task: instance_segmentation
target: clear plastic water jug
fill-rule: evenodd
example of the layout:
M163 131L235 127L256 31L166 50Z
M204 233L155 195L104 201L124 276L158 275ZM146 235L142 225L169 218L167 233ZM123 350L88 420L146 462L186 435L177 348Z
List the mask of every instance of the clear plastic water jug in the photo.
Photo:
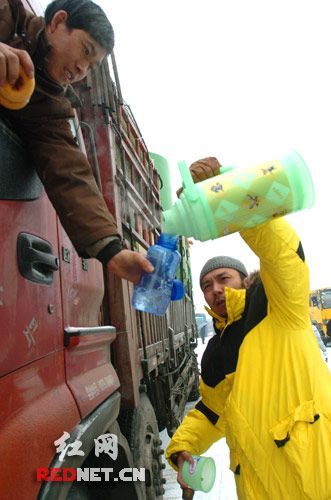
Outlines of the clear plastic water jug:
M171 300L180 300L184 295L184 290L182 282L175 279L176 271L182 257L177 250L177 237L162 233L156 244L151 246L148 250L147 254L147 258L152 264L155 270L151 273L144 272L139 282L135 287L132 299L132 304L135 309L157 315L163 315L165 314Z

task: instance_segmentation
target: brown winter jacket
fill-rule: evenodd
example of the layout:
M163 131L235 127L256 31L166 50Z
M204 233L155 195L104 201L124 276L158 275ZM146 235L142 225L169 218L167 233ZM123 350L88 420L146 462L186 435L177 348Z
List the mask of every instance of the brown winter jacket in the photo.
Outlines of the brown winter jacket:
M89 164L85 156L80 150L73 137L68 120L74 116L72 104L75 94L70 86L66 89L56 83L48 76L43 67L44 58L50 49L45 36L45 23L43 18L26 12L20 0L0 0L0 42L25 50L29 53L35 65L36 89L29 104L23 109L16 111L10 111L0 106L0 116L10 121L16 132L24 141L48 195L67 233L79 254L85 255L86 248L105 238L119 234L114 219L108 210L103 198L98 189ZM110 238L114 240L111 244L112 250L106 252L100 260L106 261L120 250L119 239Z

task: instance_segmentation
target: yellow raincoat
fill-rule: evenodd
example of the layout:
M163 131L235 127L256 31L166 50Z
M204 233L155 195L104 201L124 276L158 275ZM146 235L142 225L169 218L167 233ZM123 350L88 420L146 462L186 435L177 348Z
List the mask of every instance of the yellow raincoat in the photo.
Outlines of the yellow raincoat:
M225 436L230 450L230 467L235 474L238 498L250 500L331 500L331 375L319 352L319 348L312 332L308 309L309 275L299 238L289 224L280 218L242 232L241 236L260 259L260 271L262 282L253 291L226 289L227 323L219 317L214 320L216 334L209 342L202 361L202 378L200 384L201 399L185 418L173 436L165 455L175 469L170 457L173 453L184 450L200 455L219 439Z

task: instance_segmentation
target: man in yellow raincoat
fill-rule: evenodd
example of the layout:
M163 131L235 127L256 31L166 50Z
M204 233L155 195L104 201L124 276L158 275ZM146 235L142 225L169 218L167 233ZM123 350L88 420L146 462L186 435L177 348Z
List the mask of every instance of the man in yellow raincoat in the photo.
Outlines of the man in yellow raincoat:
M260 276L252 280L241 262L231 257L220 256L209 260L201 270L200 283L213 320L216 334L209 342L202 358L200 390L201 398L194 409L189 412L175 433L166 451L167 460L178 471L178 482L185 488L181 473L184 460L192 461L191 454L203 454L216 441L225 436L230 450L230 468L234 472L239 500L331 500L331 374L321 357L312 331L308 308L309 274L301 243L293 228L281 217L241 232L242 238L260 259ZM215 158L194 163L190 169L195 180L211 175L200 173L209 169L215 174Z

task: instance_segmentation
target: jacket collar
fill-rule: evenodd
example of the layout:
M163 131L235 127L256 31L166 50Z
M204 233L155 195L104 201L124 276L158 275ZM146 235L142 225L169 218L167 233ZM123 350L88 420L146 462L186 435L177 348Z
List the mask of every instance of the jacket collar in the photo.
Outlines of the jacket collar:
M245 308L246 300L246 289L236 289L225 287L225 297L227 313L227 318L220 316L209 308L205 306L206 311L215 319L215 325L217 329L223 332L225 328L234 322L239 320L241 318Z

